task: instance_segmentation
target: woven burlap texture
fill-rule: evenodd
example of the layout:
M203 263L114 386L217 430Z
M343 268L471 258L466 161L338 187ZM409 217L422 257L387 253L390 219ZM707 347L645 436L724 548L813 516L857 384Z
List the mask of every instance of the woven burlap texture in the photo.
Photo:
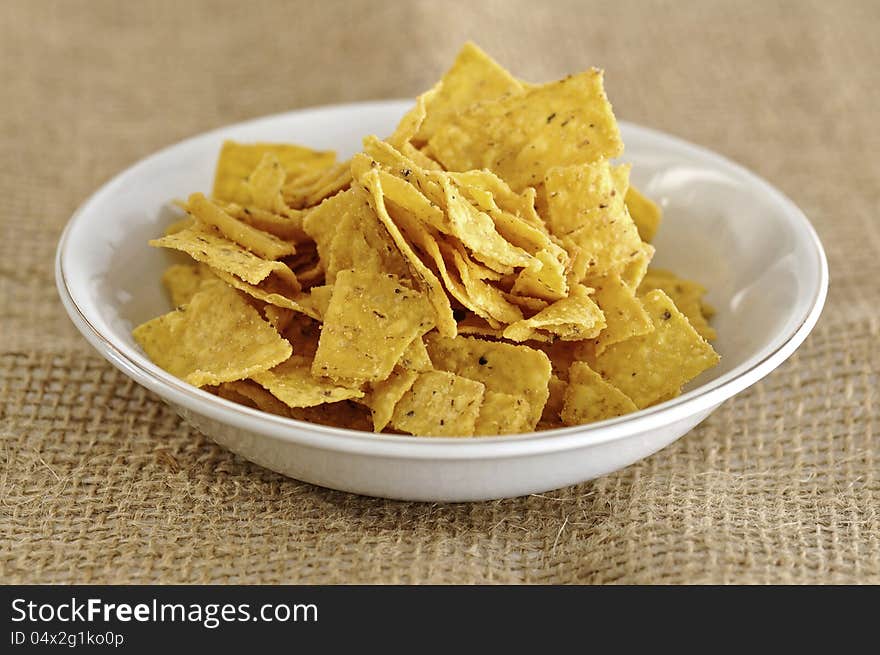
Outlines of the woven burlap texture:
M7 0L0 8L0 131L0 582L443 583L834 583L880 582L880 504L878 406L880 271L880 132L875 125L880 96L879 3L809 3L437 1L431 2L36 2ZM596 65L606 68L608 90L619 116L664 130L721 152L758 172L793 198L813 221L829 253L832 283L826 310L812 336L784 366L722 407L696 430L646 461L593 482L531 497L477 504L416 504L357 497L286 479L232 455L185 426L157 397L133 383L95 354L68 322L55 292L51 259L61 230L76 206L111 175L162 146L230 122L315 104L413 95L431 85L466 38L474 39L520 76L537 82Z

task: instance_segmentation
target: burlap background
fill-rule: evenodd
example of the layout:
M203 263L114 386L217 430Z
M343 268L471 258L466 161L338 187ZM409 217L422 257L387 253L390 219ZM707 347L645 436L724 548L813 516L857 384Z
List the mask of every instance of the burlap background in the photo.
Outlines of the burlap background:
M880 433L878 421L880 266L880 132L876 120L880 101L880 5L876 2L478 2L161 2L5 2L0 5L0 313L0 582L795 582L880 582ZM595 482L543 495L483 504L410 504L350 496L285 479L231 455L185 427L165 405L101 360L69 324L54 291L52 258L58 234L76 205L114 173L164 145L229 122L319 103L414 95L435 80L466 38L473 38L525 79L544 80L592 65L603 66L617 114L715 149L757 171L793 198L813 220L828 250L833 280L827 308L812 337L784 367L722 408L693 433L648 460Z

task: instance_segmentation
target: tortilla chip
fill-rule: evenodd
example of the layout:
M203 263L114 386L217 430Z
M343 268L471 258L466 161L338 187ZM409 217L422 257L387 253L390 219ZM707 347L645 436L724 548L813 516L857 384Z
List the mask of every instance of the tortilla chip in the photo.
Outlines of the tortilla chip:
M421 371L429 370L433 367L428 355L427 350L421 335L411 342L402 355L398 365L406 370Z
M521 94L509 95L497 100L480 103L463 110L438 128L428 142L431 153L449 171L462 171L485 168L494 171L516 191L539 184L547 171L554 167L589 163L618 156L622 151L622 142L610 105L604 93L601 71L594 69L553 83L533 87Z
M195 264L185 264L181 265L173 265L167 268L162 276L162 282L169 294L173 305L178 307L189 302L205 281L213 279L209 269L203 265Z
M295 310L279 307L272 304L266 304L262 309L264 317L280 334L284 333L292 323L296 314Z
M308 241L309 237L302 228L303 219L305 212L288 208L283 215L252 206L242 206L232 203L226 206L225 211L235 218L259 230L275 236L284 241L296 244Z
M252 297L275 306L302 313L314 319L321 318L309 296L298 292L298 288L290 286L285 282L271 277L257 285L250 284L224 271L211 268L212 273L227 284L243 292Z
M634 186L630 185L625 196L625 202L628 210L633 220L637 227L641 239L646 242L651 242L656 234L660 224L662 215L661 211L658 205L648 198L641 194Z
M250 194L250 204L257 208L278 213L284 213L287 208L282 192L287 174L277 157L272 153L265 153L260 161L249 177L247 183L247 187Z
M358 389L340 385L326 377L313 376L311 372L311 363L308 358L294 355L282 363L269 370L254 374L251 378L269 391L290 408L307 407L349 399L363 397L364 393Z
M312 368L314 374L339 379L366 381L383 380L389 376L393 368L412 341L434 327L433 313L429 304L423 295L401 285L397 277L391 274L368 274L347 270L338 273L322 330L318 348Z
M410 390L419 375L417 371L397 367L387 379L374 383L363 401L371 409L374 432L381 432L391 420L395 407L406 392Z
M561 422L560 414L563 408L565 400L565 394L569 383L552 374L548 385L549 391L549 396L541 417L541 422L546 423Z
M556 335L564 341L580 341L596 337L606 325L603 313L589 295L590 289L579 285L573 289L569 297L557 301L531 318L519 321L508 326L503 332L504 338L520 342L530 339L537 330L544 330Z
M232 274L255 286L273 274L299 291L299 285L295 275L288 266L280 262L262 259L212 230L201 226L195 226L149 242L153 247L165 247L185 252L197 261L205 263L216 269Z
M280 191L286 205L295 209L304 209L316 206L325 200L349 188L352 181L350 162L341 162L322 171L316 175L308 172L301 176L290 179Z
M475 425L474 434L478 436L484 436L523 433L530 430L529 419L530 405L521 398L508 394L490 391L486 391Z
M620 274L622 280L632 289L637 289L646 274L650 262L655 252L654 247L647 243L642 243L638 251L633 253Z
M480 101L493 100L508 94L522 93L523 86L504 69L473 43L468 42L460 50L452 66L444 75L435 93L426 104L427 114L418 131L417 140L425 142L445 123L461 111Z
M262 231L233 217L222 208L208 199L202 193L196 193L189 196L187 210L201 223L215 227L227 238L235 242L242 247L264 259L275 260L295 253L295 248L291 243L286 242L271 234Z
M249 379L222 383L218 391L218 395L233 401L248 405L265 412L290 418L290 410L286 405L257 383Z
M612 418L634 412L638 409L631 399L618 389L607 382L584 362L574 362L571 367L569 373L570 380L564 395L564 405L560 415L565 425L577 425Z
M549 393L548 384L551 373L551 363L543 352L524 346L465 337L451 339L432 333L425 338L428 352L435 368L451 372L485 384L487 390L508 394L524 399L530 405L528 428L533 428L540 418Z
M555 168L548 172L545 183L548 200L548 225L552 233L560 237L566 245L572 244L582 249L589 258L587 275L602 275L612 272L620 272L640 250L642 243L636 227L626 209L623 194L618 192L610 165L606 160L590 164L561 168Z
M241 205L253 204L247 181L249 177L260 162L265 154L270 153L274 155L288 174L295 171L322 169L333 164L335 160L335 153L317 151L297 145L261 143L247 144L225 141L221 149L216 168L212 194L212 198Z
M549 301L564 299L568 294L568 284L563 265L552 252L542 249L519 274L511 290L513 294L522 296L535 297Z
M717 338L717 333L709 324L704 313L704 305L701 299L706 292L706 288L697 283L677 277L674 273L661 269L649 269L640 284L637 293L641 295L656 289L662 290L670 297L677 307L687 318L696 331L705 339L710 341Z
M220 282L205 283L186 305L138 326L133 332L133 336L153 362L171 374L195 386L216 385L224 382L242 379L269 368L286 359L292 351L290 346L237 291Z
M384 196L378 175L378 171L372 171L362 177L359 181L370 193L371 203L379 218L385 226L398 248L408 262L413 274L427 295L433 307L438 331L445 336L456 336L456 324L452 314L452 309L442 285L435 275L420 259L407 242L400 230L390 216L385 205Z
M712 348L694 329L668 296L660 290L654 290L642 296L642 302L654 325L653 332L608 347L590 362L592 368L611 384L619 389L641 409L678 390L681 386L717 363L720 358Z
M391 423L395 428L414 435L456 437L473 436L485 389L483 384L464 377L441 371L429 371L419 374L413 385L404 394L395 407Z
M476 311L482 316L486 316L503 324L519 321L522 317L522 313L518 306L508 301L500 290L484 282L475 273L473 263L462 252L452 249L450 253L463 284L469 301L468 306Z
M592 297L604 314L606 326L594 340L596 353L601 353L607 347L633 337L646 334L653 330L653 324L642 304L630 287L625 284L618 274L611 274L605 277L589 278L588 284L595 289Z

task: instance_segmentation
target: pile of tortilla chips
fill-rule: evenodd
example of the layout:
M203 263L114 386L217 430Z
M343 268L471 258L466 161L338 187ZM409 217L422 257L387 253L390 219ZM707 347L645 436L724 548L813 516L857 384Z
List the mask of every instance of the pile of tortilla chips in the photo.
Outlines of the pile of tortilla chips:
M192 259L168 269L163 280L177 309L135 328L134 336L155 364L186 381L229 399L275 414L346 428L436 436L499 435L585 423L620 416L674 397L685 383L718 362L703 288L668 271L648 269L661 211L629 183L630 166L611 162L624 151L619 130L603 88L602 71L591 70L540 86L519 82L474 45L467 44L437 86L422 95L389 138L365 137L362 152L340 164L332 154L295 145L224 143L211 195L195 193L181 204L187 215L150 244L183 252Z

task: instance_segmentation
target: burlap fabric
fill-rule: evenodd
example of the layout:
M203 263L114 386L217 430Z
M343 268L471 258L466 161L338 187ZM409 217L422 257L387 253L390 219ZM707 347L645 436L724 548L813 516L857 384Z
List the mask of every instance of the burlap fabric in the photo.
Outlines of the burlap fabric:
M880 430L878 424L880 265L880 133L876 121L880 98L880 5L876 2L476 2L146 2L6 2L0 6L0 217L0 438L0 582L147 582L324 583L328 582L753 583L880 582ZM537 82L597 64L607 70L608 90L620 117L650 125L710 147L750 167L792 197L814 221L828 251L833 281L826 310L814 333L787 365L724 406L698 429L655 456L604 479L538 496L480 504L413 504L356 497L286 479L236 457L185 427L168 407L100 359L70 325L54 290L52 259L57 238L74 207L111 175L164 145L227 123L307 105L413 95L433 83L465 39L472 37L520 76Z

